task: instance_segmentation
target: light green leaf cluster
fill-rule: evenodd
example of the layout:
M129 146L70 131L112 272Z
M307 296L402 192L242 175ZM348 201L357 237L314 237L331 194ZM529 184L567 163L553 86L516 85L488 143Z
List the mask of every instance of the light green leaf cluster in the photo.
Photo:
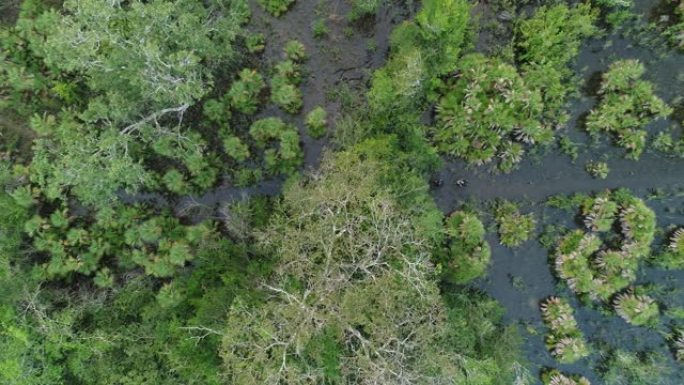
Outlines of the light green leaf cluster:
M636 275L639 265L650 255L650 246L654 239L656 227L655 214L642 200L633 196L627 190L617 190L611 193L606 193L587 199L581 206L585 224L590 231L575 230L559 239L555 255L555 268L557 275L567 283L571 290L580 295L586 295L595 300L609 301L613 295L626 288L636 280ZM599 233L608 231L617 226L621 229L616 235L620 239L616 246L610 247L599 237Z
M523 149L521 144L548 143L553 137L552 129L540 121L543 108L542 98L540 92L529 88L514 66L497 59L487 58L479 54L470 54L459 60L458 73L453 80L447 81L447 86L436 107L438 124L433 139L441 152L460 157L473 164L484 164L500 157L502 169L507 172L522 159Z
M272 15L278 17L285 13L289 8L296 0L258 0L259 5L266 11Z
M303 160L303 154L300 145L298 132L296 127L285 123L278 118L271 117L258 120L252 124L249 131L250 135L255 141L257 147L264 150L264 164L267 171L274 173L290 173L300 166ZM275 142L278 146L273 146Z
M447 259L445 263L446 273L448 277L458 284L465 284L481 276L485 273L490 262L491 254L490 246L484 238L485 234L485 228L481 221L472 213L462 211L458 211L451 214L446 220L445 227L446 237L448 245Z
M637 160L645 148L647 132L644 128L647 124L656 119L668 117L674 111L661 99L655 95L653 85L649 82L641 79L645 71L645 67L637 60L621 60L613 63L604 74L600 91L601 99L600 104L590 112L586 124L586 128L593 137L597 138L604 132L612 135L618 145L624 148L628 151L627 157Z
M89 89L99 95L91 99L83 118L92 122L104 119L117 122L134 122L140 117L165 108L192 104L210 91L212 82L211 64L231 59L234 54L232 44L242 25L250 15L246 3L239 1L225 3L209 9L195 1L183 0L165 1L161 0L145 1L136 0L127 2L116 1L103 3L95 0L66 0L63 5L63 15L53 15L56 28L49 34L42 49L46 63L66 72L79 73L85 77ZM216 11L223 17L212 17Z
M501 244L510 247L515 247L519 246L533 235L536 227L536 221L533 214L521 214L516 204L506 201L497 202L495 209L495 217L497 224L499 236Z
M551 353L559 362L567 364L572 363L589 355L590 351L583 334L579 328L573 314L573 309L566 300L558 297L553 296L546 299L540 306L543 320L550 331L546 338L546 344Z
M305 58L304 46L300 43L296 41L290 41L284 48L286 59L275 66L275 72L271 80L271 101L286 111L292 114L296 114L302 108L303 102L303 97L299 86L301 82L301 73L300 64Z
M227 94L231 107L240 112L246 114L254 114L257 110L259 102L259 94L265 86L265 83L261 75L254 70L252 70L245 68L239 74L239 79L232 84L230 89Z

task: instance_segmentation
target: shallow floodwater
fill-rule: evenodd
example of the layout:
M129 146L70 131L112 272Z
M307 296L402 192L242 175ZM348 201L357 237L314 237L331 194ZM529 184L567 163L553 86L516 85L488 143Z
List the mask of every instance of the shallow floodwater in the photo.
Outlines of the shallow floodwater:
M584 87L580 95L568 105L572 117L561 132L580 145L580 157L574 162L554 148L542 153L528 155L517 170L505 175L494 174L485 168L468 168L463 162L448 160L435 178L441 179L443 184L433 190L432 194L441 210L448 213L458 208L467 200L484 209L483 202L500 198L520 202L522 211L535 213L539 231L547 224L557 224L572 228L578 226L575 222L576 213L546 208L543 203L549 196L557 194L588 193L621 187L629 188L636 195L646 199L657 189L667 197L646 201L657 214L659 227L684 226L684 159L670 157L653 151L646 151L638 162L624 159L624 151L613 146L608 138L598 144L592 143L582 128L583 116L596 105L595 91L600 74L615 60L626 58L640 59L647 67L645 78L656 84L656 93L675 108L682 89L684 56L675 52L651 49L636 42L649 36L617 33L586 42L574 66ZM498 300L507 310L506 318L509 322L520 323L526 339L525 346L532 374L536 375L543 366L585 375L594 384L602 384L595 370L601 358L596 353L574 365L559 365L547 351L544 342L545 328L541 322L539 302L550 295L562 295L571 299L579 325L591 343L603 343L629 351L658 350L668 358L672 373L662 380L662 384L677 385L684 383L684 369L673 360L663 334L670 330L665 323L653 330L631 326L612 313L605 314L582 305L554 278L549 263L548 252L534 239L513 250L500 245L493 226L488 239L492 247L492 264L487 277L477 282L477 286ZM684 306L684 272L664 271L643 266L637 284L659 284L672 291L663 298L669 306ZM583 169L589 160L606 161L612 171L606 180L594 179ZM674 127L673 135L678 138L681 126L674 120L660 120L649 127L651 134ZM649 16L655 1L637 1L637 11ZM460 179L468 180L467 186L459 187L455 182Z

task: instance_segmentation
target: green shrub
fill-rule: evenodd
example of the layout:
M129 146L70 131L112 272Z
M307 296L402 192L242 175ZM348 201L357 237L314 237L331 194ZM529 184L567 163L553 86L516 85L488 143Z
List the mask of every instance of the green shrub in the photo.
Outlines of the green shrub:
M684 269L684 228L677 228L670 236L667 244L665 250L661 251L658 255L654 257L653 263L660 267L668 269Z
M314 21L311 26L311 30L314 37L314 38L319 39L323 38L329 34L329 29L326 24L326 20L322 18L319 18Z
M670 344L674 352L675 358L680 363L684 362L684 330L680 329L676 329L670 339Z
M670 367L667 362L667 358L662 354L654 351L646 352L630 352L622 350L614 350L608 354L606 358L601 364L599 369L602 378L606 385L650 385L662 383L662 379L668 378L671 371Z
M584 217L584 223L592 232L577 230L564 236L559 240L555 255L555 269L558 276L565 281L571 290L580 295L586 295L595 300L608 301L613 295L627 287L635 281L639 263L650 255L650 246L654 239L656 226L655 214L642 200L635 197L625 190L616 190L611 194L605 193L592 198L587 198L582 205L581 213ZM605 248L601 239L597 234L611 229L619 224L619 233L612 235L613 239L607 238Z
M174 168L172 168L163 175L162 180L167 189L173 193L180 195L187 194L190 190L188 186L184 176L181 172Z
M259 5L265 10L274 16L278 17L285 13L289 8L296 0L258 0Z
M669 38L673 45L681 50L684 49L684 0L670 0L671 3L675 3L676 5L675 11L673 16L676 22L674 23L666 29L665 33Z
M606 162L596 161L591 161L586 164L585 169L590 175L594 178L606 179L610 171L608 164Z
M238 137L231 135L223 139L223 144L224 150L228 156L234 159L239 162L242 162L248 159L250 155L249 147L241 141Z
M557 370L553 369L553 370L544 371L541 376L542 382L545 385L591 385L590 381L583 376L575 375L569 375L561 373Z
M272 82L271 99L274 103L282 108L287 112L293 114L297 113L301 109L303 104L301 90L295 85L284 82L276 82Z
M251 33L245 37L245 44L247 48L248 52L253 54L258 53L262 53L265 48L265 36L261 33Z
M674 139L670 133L664 132L659 132L653 140L652 144L652 148L657 151L665 153L671 153L676 148Z
M490 261L491 253L490 247L484 238L485 234L485 229L481 221L472 213L462 211L458 211L451 214L446 221L446 231L448 246L448 251L447 260L445 264L447 274L453 281L459 284L464 284L476 278L481 276L485 273Z
M228 106L229 103L224 98L220 100L214 99L209 99L204 102L203 107L203 115L209 120L214 123L221 125L227 124L230 119L232 115L230 110Z
M384 0L351 0L352 8L348 18L353 21L366 17L373 16L376 14L383 1Z
M558 147L562 153L570 157L573 162L578 158L579 152L579 146L575 143L567 136L564 135L559 138L558 143Z
M646 325L653 326L657 323L659 312L658 306L654 299L646 295L638 295L631 292L617 294L613 301L613 306L617 314L627 322L636 326L642 326Z
M245 68L239 74L239 80L236 80L231 86L227 94L231 106L240 112L246 114L254 114L257 110L259 103L259 97L260 93L265 86L265 83L261 75L254 70Z
M617 214L618 208L618 204L613 200L612 200L609 192L599 194L593 198L585 199L581 208L581 214L583 218L583 222L589 231L598 232L606 232L611 230Z
M583 39L594 36L598 33L598 29L595 25L597 13L588 3L580 3L573 7L563 4L539 7L533 16L519 23L517 27L517 35L515 39L516 57L527 86L541 92L544 109L544 116L555 124L564 122L566 118L563 109L569 94L575 91L577 82L572 80L573 73L569 65L579 52Z
M416 23L420 28L418 32L422 40L421 48L424 52L428 72L432 78L446 74L453 70L469 37L468 24L472 6L468 1L460 0L427 0L422 2L422 8L415 17Z
M568 364L588 356L590 352L583 335L573 315L573 310L566 300L553 296L546 299L540 306L543 321L550 331L546 338L546 343L549 350L554 357L561 363Z
M515 247L519 246L530 238L536 227L536 222L533 214L521 215L516 204L506 201L497 202L495 209L495 217L497 224L500 241L501 244L510 247Z
M645 67L637 60L621 60L611 64L608 71L604 74L600 91L601 100L597 108L592 110L587 119L586 128L593 137L598 138L602 131L613 135L617 144L628 150L628 157L637 160L645 148L647 132L643 129L648 123L657 118L664 118L672 114L672 109L654 94L653 84L640 79L645 71Z
M283 50L285 55L286 59L290 60L296 63L304 61L306 58L306 53L304 45L300 42L296 40L289 40L285 45Z
M22 175L16 175L9 170L9 166L4 161L0 163L0 278L2 278L12 259L17 256L23 245L23 231L24 223L30 218L31 208L35 203L29 186L23 186L18 182L26 176Z
M319 138L325 135L326 130L327 126L327 112L322 107L318 106L312 110L307 114L306 120L306 124L308 128L309 135L314 138Z
M292 60L288 59L277 64L275 68L275 73L271 80L271 101L282 108L287 112L294 114L298 112L302 107L303 103L303 97L299 85L301 81L300 69L298 64Z
M540 93L529 88L513 66L496 59L490 59L478 54L472 54L462 58L459 62L459 76L450 79L444 93L436 107L438 125L433 134L433 139L441 152L464 158L468 163L477 164L487 163L499 156L509 159L510 163L502 163L502 170L509 171L521 158L522 148L511 144L517 142L532 145L540 143L548 143L553 137L553 131L539 120L543 107ZM507 153L512 151L515 155L507 157Z
M155 141L152 148L156 154L169 158L181 163L187 170L187 180L189 186L193 187L192 191L203 191L213 186L216 181L218 176L217 161L214 155L207 151L208 146L206 140L198 132L192 131L187 131L182 134L172 135L168 135Z
M416 16L415 22L406 22L394 29L390 38L391 52L387 64L373 73L371 88L368 93L369 104L373 113L374 123L382 129L396 131L398 125L393 123L407 120L416 121L427 100L435 99L434 91L441 82L438 78L454 70L462 50L469 40L468 24L471 10L471 6L467 0L427 0L422 2L422 7Z
M296 127L285 123L278 118L271 117L258 120L252 123L249 131L250 135L255 141L258 148L265 149L264 154L264 167L271 173L292 173L302 164L303 156L299 140L299 135Z
M157 277L171 277L181 267L194 257L193 249L213 233L212 224L201 224L193 226L184 226L168 213L158 215L140 206L126 206L118 205L101 209L95 213L94 222L90 223L86 218L72 217L66 207L53 211L49 217L37 216L25 223L25 231L31 239L36 250L49 256L48 261L41 266L44 279L56 279L67 278L77 274L88 276L95 275L100 285L113 280L113 274L117 274L138 265L144 268L147 274Z

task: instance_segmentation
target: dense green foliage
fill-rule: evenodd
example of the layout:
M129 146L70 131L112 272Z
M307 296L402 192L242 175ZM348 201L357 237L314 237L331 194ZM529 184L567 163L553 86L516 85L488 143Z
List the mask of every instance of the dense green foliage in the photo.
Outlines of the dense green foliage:
M441 152L465 158L469 163L482 164L490 162L497 157L501 159L501 169L508 171L521 161L524 150L521 144L548 143L553 136L550 128L543 126L539 119L542 111L541 94L528 88L514 66L505 63L497 59L490 59L478 54L466 56L459 61L458 75L447 81L447 89L437 106L437 116L439 124L433 138Z
M600 105L589 114L586 125L588 130L592 136L598 137L601 132L607 132L614 136L617 144L628 150L627 156L632 159L638 159L645 148L647 132L644 128L648 123L657 118L664 118L672 113L672 109L654 94L653 84L640 79L645 71L645 67L638 60L621 60L613 63L603 77L600 91L601 99Z
M675 11L673 16L675 19L673 24L666 29L666 33L673 45L677 47L681 50L684 49L684 1L680 0L668 0L675 5Z
M424 238L423 229L410 220L405 209L396 202L392 187L384 182L382 175L392 168L371 158L362 160L356 152L344 152L326 158L316 174L290 184L271 224L258 237L263 248L279 252L280 262L273 275L262 286L271 299L254 306L239 300L232 307L223 337L222 354L229 382L242 384L373 383L453 383L496 384L510 376L512 364L480 359L480 347L463 342L469 333L450 326L462 317L459 313L472 303L464 297L453 303L455 314L444 307L431 269L430 254L434 242ZM494 333L502 332L494 326Z
M640 295L629 292L617 295L613 301L613 305L617 314L630 324L638 326L649 325L653 325L657 322L659 314L658 306L653 298L646 295Z
M274 69L274 74L271 81L271 101L287 112L294 114L298 112L302 107L302 95L299 86L301 82L301 75L300 64L306 58L303 44L296 41L289 41L284 48L285 60L277 64Z
M684 269L684 230L680 228L670 234L669 241L664 250L654 256L653 263L661 267L668 269Z
M252 114L256 112L259 100L259 94L265 86L263 79L255 70L243 69L239 74L239 80L233 83L227 95L230 101L231 107L240 112L246 114Z
M634 197L626 190L618 190L612 193L605 193L584 199L582 215L589 232L578 230L568 233L559 240L554 259L556 274L567 283L571 290L580 295L586 295L595 300L608 301L613 295L627 287L635 281L640 262L644 261L650 254L650 247L655 235L655 214L642 200ZM607 238L606 245L598 234L612 230L617 224L619 228L619 240L610 242Z
M571 81L573 77L569 65L578 54L583 39L596 35L599 31L595 25L597 12L590 7L589 3L580 3L572 8L562 4L549 7L544 6L539 8L532 17L521 22L517 28L519 37L515 41L517 49L516 59L520 64L520 69L527 84L531 88L541 92L544 109L544 117L552 124L564 123L565 118L563 111L568 95L574 92L578 87Z
M485 234L485 228L481 221L472 213L462 211L458 211L451 214L446 220L446 231L448 246L448 250L444 264L448 278L459 284L464 284L484 274L490 262L491 252L489 245L484 238Z
M250 13L245 2L239 1L216 1L203 4L192 0L132 2L65 1L62 9L51 8L41 0L23 2L19 19L14 27L3 28L4 44L2 86L10 95L5 106L24 116L35 114L31 119L31 127L40 138L34 142L31 178L49 199L65 199L69 194L90 205L108 205L122 189L131 192L157 184L151 170L158 159L153 152L184 164L186 181L201 189L212 186L216 178L204 141L198 134L184 126L183 117L192 106L211 91L216 68L237 59L235 44ZM28 97L32 102L22 103Z
M372 83L368 95L369 103L377 121L383 125L411 118L405 115L415 115L415 110L424 107L428 94L433 88L439 77L454 69L463 47L467 43L470 6L466 0L429 0L423 2L423 7L416 16L415 22L405 22L393 31L391 38L391 53L387 64L373 74Z
M670 371L667 366L665 357L655 352L642 352L634 353L622 350L614 350L607 356L603 365L605 369L601 374L606 385L643 385L662 384L664 379L668 378Z
M548 2L547 6L530 0L426 0L399 4L379 0L353 0L343 6L311 2L298 4L294 16L276 20L294 5L294 0L10 0L0 4L0 383L13 385L528 385L532 380L522 360L517 326L507 326L503 308L483 291L509 284L534 305L521 276L499 279L503 265L494 266L492 279L485 276L503 247L489 248L496 231L502 244L516 248L535 234L537 221L548 221L548 213L522 214L515 204L497 199L492 213L468 190L471 174L449 160L448 167L440 169L442 155L464 158L468 164L495 163L500 171L511 172L528 152L540 157L567 119L565 104L579 89L571 67L584 39L596 35L598 7L620 7L619 1ZM541 241L550 248L560 235L553 257L556 273L585 302L613 311L633 326L668 327L668 341L676 359L683 360L684 338L679 324L684 310L658 285L633 286L642 260L669 269L683 268L684 232L673 227L656 231L654 214L641 200L624 191L550 199L556 206L579 211L586 230L567 231L559 226L546 226ZM588 126L622 135L672 111L653 94L653 86L640 79L644 69L632 61L619 61L605 74L599 106L589 115ZM551 296L541 306L549 353L564 365L589 356L589 346L567 301ZM607 384L657 383L653 373L660 370L660 357L608 350L598 368ZM588 385L588 380L546 368L541 373L542 383ZM684 141L664 133L657 138L658 148L677 154ZM580 155L568 132L557 145L575 159ZM611 120L621 132L600 128L600 115L623 115ZM595 161L586 169L601 178L607 174L607 165ZM662 251L650 257L650 244L665 237ZM461 178L455 191L442 176ZM344 72L352 70L362 75L352 81ZM386 28L397 24L387 43ZM386 64L376 68L389 46ZM535 324L526 329L535 338ZM674 18L670 30L676 43Z
M561 363L572 363L589 355L589 349L582 333L578 326L573 314L573 310L566 300L558 297L548 297L540 306L543 321L549 329L546 339L546 343L552 355Z
M348 150L328 155L316 173L288 181L282 200L258 199L221 206L219 223L191 195L188 208L173 207L175 199L205 191L226 177L236 185L248 185L271 175L296 174L303 160L298 126L275 116L256 115L267 99L293 115L303 108L301 77L307 54L301 42L288 41L272 72L239 55L264 51L264 34L242 30L250 12L242 1L157 0L122 2L68 1L61 7L37 0L26 0L15 27L2 27L2 111L24 121L32 152L14 163L1 163L0 215L0 349L0 382L18 384L217 384L312 383L346 384L367 382L504 384L526 377L519 362L515 329L502 327L502 311L494 301L464 288L443 295L433 263L440 263L445 246L473 236L478 240L468 254L447 260L449 272L470 279L483 274L490 258L483 227L457 230L452 216L446 227L421 174L436 163L432 150L411 143L422 130L418 125L397 130L397 135L373 137ZM414 23L417 50L425 54L426 81L436 80L459 57L470 6L464 1L429 1ZM330 123L323 106L310 110L304 121L312 137L324 136ZM386 109L379 108L366 118L370 126L388 132ZM260 2L270 13L282 14L291 2ZM139 191L151 192L158 199L143 204ZM432 86L421 89L420 104ZM1 147L11 153L13 145L8 141ZM402 82L389 77L390 88ZM186 216L196 208L199 217Z
M319 138L325 135L327 126L327 112L322 107L318 106L309 112L306 117L306 123L308 130L309 135L315 138Z
M564 374L556 370L550 370L542 373L542 382L546 385L555 385L559 384L568 385L591 385L588 379L582 376L576 375L570 375Z
M289 8L296 0L258 0L259 5L265 10L274 16L278 17L285 13Z
M440 85L440 98L436 108L438 124L433 133L433 139L441 152L463 158L470 164L484 164L498 158L498 169L508 173L521 161L527 145L549 144L554 136L554 129L565 121L563 110L567 97L574 89L567 80L572 76L568 65L577 54L583 38L596 34L595 15L589 5L581 4L573 8L563 5L538 9L534 16L520 23L516 43L516 59L519 63L519 68L498 58L488 58L478 54L467 55L459 60L458 64Z
M510 247L515 247L519 246L533 235L536 227L536 221L533 214L526 214L524 215L520 213L517 205L511 202L505 201L499 201L494 209L500 241L501 244Z

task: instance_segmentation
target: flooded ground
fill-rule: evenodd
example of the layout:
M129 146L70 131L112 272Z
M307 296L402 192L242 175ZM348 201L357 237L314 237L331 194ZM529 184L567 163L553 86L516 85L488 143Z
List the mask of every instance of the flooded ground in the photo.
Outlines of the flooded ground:
M638 196L646 198L657 191L665 197L646 201L658 216L658 226L684 225L684 160L647 150L639 162L625 159L623 151L613 146L608 138L600 143L592 143L582 128L583 116L596 105L596 85L601 73L615 60L626 58L640 59L647 67L646 79L656 84L656 94L677 108L683 83L684 55L647 47L638 43L650 36L633 32L613 34L586 42L574 67L583 86L581 95L569 105L571 119L561 132L580 145L580 156L574 162L554 148L527 157L517 170L506 175L494 174L483 168L468 168L463 162L448 160L437 175L444 183L432 193L442 211L448 214L467 201L484 208L485 202L499 198L520 202L523 212L534 212L538 222L538 231L546 224L556 224L576 228L575 213L546 208L543 203L549 196L557 194L588 193L621 187L629 188ZM684 384L684 369L675 363L664 338L669 329L665 323L653 330L631 326L615 315L580 305L568 291L558 284L550 269L548 252L534 239L513 250L500 245L493 227L489 237L493 257L488 276L476 285L495 298L506 308L508 321L522 324L527 335L526 346L531 372L535 374L545 366L585 375L594 384L602 384L595 371L601 358L597 353L574 365L559 365L547 351L544 342L545 328L541 322L539 302L550 295L563 295L572 299L580 327L594 345L606 343L610 346L631 351L654 350L661 352L668 358L672 373L663 379L662 384ZM684 306L684 271L670 272L645 267L640 270L638 284L660 284L669 292L666 299L669 306ZM607 162L611 170L606 180L594 179L583 168L590 160ZM675 137L679 136L680 124L673 120L661 120L648 127L651 134L672 128ZM651 1L638 1L637 10L648 16L655 4ZM468 180L467 186L459 187L455 182L460 179Z

